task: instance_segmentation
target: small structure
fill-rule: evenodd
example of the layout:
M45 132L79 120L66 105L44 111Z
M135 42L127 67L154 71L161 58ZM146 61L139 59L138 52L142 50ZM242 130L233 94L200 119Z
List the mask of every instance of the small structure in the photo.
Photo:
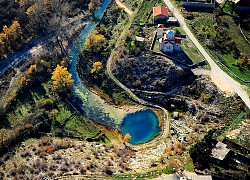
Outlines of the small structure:
M137 36L135 36L135 40L139 42L144 42L145 40L145 38Z
M178 22L177 18L173 17L169 17L168 21L167 19L167 24L177 24Z
M160 50L165 53L169 53L180 52L182 50L181 47L181 38L175 37L175 34L173 30L168 30L167 29L166 34L163 35L165 36L159 39L159 50Z
M178 119L179 117L179 113L177 112L173 112L173 117L174 119Z
M156 6L158 7L153 7L153 22L156 24L165 24L167 21L169 17L168 16L168 9L166 7L162 6Z
M157 37L156 38L158 39L162 37L164 33L164 24L158 24L157 28L154 32L154 33Z
M197 175L196 173L192 172L185 171L182 173L184 177L188 180L212 180L212 176L210 175Z
M197 8L201 9L199 8L206 9L214 9L215 7L215 0L183 0L182 2L182 6L186 8Z
M236 8L237 11L244 12L250 12L250 1L248 0L234 0Z
M212 150L212 157L218 160L223 161L227 156L230 150L230 149L227 148L227 145L221 142L218 142L214 148Z

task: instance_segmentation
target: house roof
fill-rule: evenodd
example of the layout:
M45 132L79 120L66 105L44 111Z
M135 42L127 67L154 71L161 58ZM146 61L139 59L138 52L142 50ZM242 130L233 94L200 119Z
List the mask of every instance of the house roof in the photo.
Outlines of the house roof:
M212 157L213 157L220 160L224 160L224 159L229 152L231 150L227 148L226 149L227 145L221 142L218 142L214 148L212 150Z
M162 6L156 6L158 7L153 7L153 14L154 18L156 16L168 16L168 9L166 7Z

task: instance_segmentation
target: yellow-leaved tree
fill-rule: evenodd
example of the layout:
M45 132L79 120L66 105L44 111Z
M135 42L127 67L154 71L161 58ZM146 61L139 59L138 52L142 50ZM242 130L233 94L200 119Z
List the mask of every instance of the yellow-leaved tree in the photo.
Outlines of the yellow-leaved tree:
M6 26L7 25L3 26L3 31L4 32L0 33L0 56L5 57L7 57L8 53L11 52L13 47L19 47L21 42L20 40L22 39L22 30L20 25L18 21L14 21L10 27Z
M84 47L85 50L93 52L99 52L103 46L103 45L105 41L105 37L101 34L99 34L97 30L95 30L91 32L87 37Z
M53 88L54 88L56 92L61 93L63 93L67 91L73 84L72 75L68 72L67 68L62 67L64 66L57 65L57 66L52 74L53 74L51 78L53 82Z
M98 61L93 63L93 68L91 69L91 73L96 73L94 72L99 73L103 68L102 62Z

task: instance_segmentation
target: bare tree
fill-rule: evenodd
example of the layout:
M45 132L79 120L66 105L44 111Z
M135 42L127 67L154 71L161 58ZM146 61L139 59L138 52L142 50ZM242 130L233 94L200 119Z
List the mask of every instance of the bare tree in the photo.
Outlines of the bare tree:
M67 24L68 24L66 20L68 15L68 13L70 10L70 6L67 1L68 0L51 0L51 10L53 13L53 14L49 22L49 27L50 33L54 35L61 50L62 55L63 54L66 54L66 51L61 41L62 38L66 30Z
M70 6L67 1L68 0L52 0L48 1L40 0L35 0L33 7L34 8L30 16L30 28L37 36L44 35L55 36L55 37L60 48L62 54L65 54L66 52L61 41L64 32L67 25L66 21L68 14L69 11L70 13Z

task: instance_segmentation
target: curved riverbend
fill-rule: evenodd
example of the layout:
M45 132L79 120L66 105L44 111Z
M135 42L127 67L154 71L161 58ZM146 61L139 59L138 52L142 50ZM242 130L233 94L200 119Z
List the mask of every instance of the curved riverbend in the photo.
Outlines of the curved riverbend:
M87 35L96 27L96 23L93 21L89 21L86 26L81 32L79 36L75 41L72 46L69 53L69 59L71 63L70 66L69 71L72 75L74 81L74 85L73 94L82 100L82 104L80 105L86 116L92 119L96 122L101 124L119 129L122 123L124 118L127 118L134 115L129 113L124 109L109 105L102 99L97 95L90 91L83 85L79 76L77 72L77 64L79 55L81 51L84 46ZM156 130L151 131L147 132L151 135L148 135L140 141L139 139L135 137L131 139L131 144L138 144L137 142L141 143L146 142L150 140L158 134L159 134L160 130ZM104 0L102 5L100 9L95 12L95 18L101 19L108 5L110 0ZM140 111L135 113L139 118L141 113L144 114L144 111ZM153 117L153 122L157 121L159 127L159 122L157 116L155 115L157 117ZM148 112L155 113L151 110L145 110ZM145 120L142 115L140 120ZM150 130L150 125L148 127ZM135 143L132 142L135 140Z
M158 134L159 134L161 129L160 128L158 118L156 114L151 110L149 109L145 109L147 110L136 111L138 112L128 114L124 119L122 125L121 123L121 128L123 135L127 134L128 132L131 136L131 139L128 140L129 143L134 145L144 143L149 141L153 138Z

